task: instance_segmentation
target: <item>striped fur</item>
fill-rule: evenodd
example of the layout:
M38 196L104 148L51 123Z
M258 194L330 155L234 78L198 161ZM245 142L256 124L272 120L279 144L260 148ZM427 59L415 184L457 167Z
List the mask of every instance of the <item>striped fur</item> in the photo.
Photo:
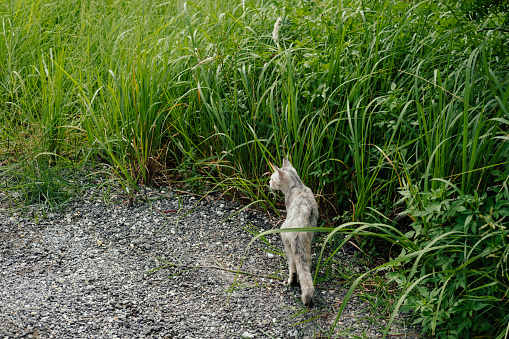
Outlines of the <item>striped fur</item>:
M294 168L288 160L284 158L282 169L270 164L275 172L271 175L270 184L271 189L280 190L284 193L287 212L287 217L281 228L291 228L316 227L318 216L318 212L316 200L310 188L305 186ZM309 304L313 297L314 293L313 280L311 274L311 245L314 233L312 232L297 232L293 233L281 233L289 266L289 278L288 283L292 284L296 283L296 273L298 276L302 293L302 300L305 305Z

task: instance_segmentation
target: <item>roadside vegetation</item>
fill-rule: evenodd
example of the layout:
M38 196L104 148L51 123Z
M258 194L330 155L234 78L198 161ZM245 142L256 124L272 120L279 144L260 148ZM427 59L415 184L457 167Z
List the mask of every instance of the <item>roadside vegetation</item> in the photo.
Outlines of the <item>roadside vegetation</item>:
M212 188L266 209L275 210L275 198L268 193L269 161L279 165L286 155L317 196L324 218L319 267L327 276L317 276L317 282L346 278L333 266L335 255L348 240L356 243L367 261L383 258L366 273L347 276L352 293L365 281L381 281L379 293L386 293L390 282L396 288L384 310L390 323L400 311L409 311L424 333L443 338L509 338L509 143L509 5L502 1L361 1L250 0L244 1L115 1L11 0L0 3L0 154L2 199L39 207L42 217L46 208L56 208L82 189L71 173L108 166L100 175L109 175L131 202L139 197L143 186L178 181L196 190Z

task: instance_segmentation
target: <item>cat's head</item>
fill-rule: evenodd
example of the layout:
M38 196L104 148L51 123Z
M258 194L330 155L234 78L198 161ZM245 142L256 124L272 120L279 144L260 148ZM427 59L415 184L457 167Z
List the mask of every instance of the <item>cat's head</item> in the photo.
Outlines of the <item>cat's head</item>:
M284 157L282 168L279 168L271 163L270 164L274 172L271 176L269 184L271 189L276 190L280 190L285 193L289 188L301 183L300 179L295 169L289 161Z

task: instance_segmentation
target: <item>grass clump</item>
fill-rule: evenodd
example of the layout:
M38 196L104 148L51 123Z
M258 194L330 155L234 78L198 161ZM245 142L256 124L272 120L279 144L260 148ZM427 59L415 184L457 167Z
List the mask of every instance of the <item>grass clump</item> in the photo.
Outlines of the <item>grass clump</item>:
M509 191L505 185L496 188L489 197L486 192L482 196L460 195L452 199L452 188L416 196L407 191L402 191L408 198L409 213L416 218L411 231L405 234L418 248L422 255L414 264L410 271L406 270L391 274L392 278L409 291L415 285L415 289L404 301L403 308L413 311L417 316L415 322L421 325L424 331L430 331L445 339L482 333L491 337L500 336L507 331L509 318L507 310L508 302L506 296L509 285L508 247L509 232L503 221L509 214L507 206L509 199ZM419 277L419 284L415 284L413 277ZM405 257L408 253L402 252L399 257Z
M67 203L78 196L82 195L85 188L82 179L77 175L79 168L75 165L61 161L56 163L48 156L42 155L34 160L30 159L16 163L4 164L0 169L0 174L3 180L0 184L0 188L3 193L0 200L0 204L12 213L24 213L28 207L33 215L37 218L44 217L48 211L63 211Z

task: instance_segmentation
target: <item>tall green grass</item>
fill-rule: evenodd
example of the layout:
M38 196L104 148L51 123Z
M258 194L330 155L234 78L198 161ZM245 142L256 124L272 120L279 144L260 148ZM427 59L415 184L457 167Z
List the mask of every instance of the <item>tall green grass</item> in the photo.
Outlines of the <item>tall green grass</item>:
M400 180L422 177L424 191L443 185L430 179L437 177L453 180L463 192L489 187L485 170L506 161L506 146L496 138L505 127L508 95L506 74L507 51L502 47L507 37L499 31L475 32L482 27L502 25L504 19L493 14L481 22L471 22L454 2L405 4L401 2L345 3L340 7L333 2L287 3L259 2L213 5L209 2L174 4L153 2L63 4L40 1L12 1L2 6L4 19L2 49L8 60L2 66L3 125L4 145L9 133L31 132L44 141L42 149L47 152L76 152L69 145L69 135L80 133L91 149L103 156L131 186L149 182L159 169L191 165L210 180L233 176L255 180L250 194L259 199L268 159L277 162L286 154L298 165L303 177L322 197L345 208L352 208L346 197L353 201L355 218L364 219L366 205L392 206ZM273 25L279 15L283 17L278 45L272 39Z
M506 185L509 174L507 136L509 121L509 38L506 32L490 29L508 27L508 18L502 7L488 6L480 10L477 2L435 1L300 1L290 0L165 2L161 1L79 1L11 0L0 3L1 28L0 39L0 150L6 158L21 161L36 159L45 163L84 164L90 160L107 162L128 195L133 196L139 188L169 174L190 183L213 184L271 208L274 199L268 196L269 161L280 164L283 155L289 158L316 194L322 207L348 216L354 222L379 222L383 214L389 220L406 209L416 223L404 231L415 231L413 242L432 241L433 232L445 224L432 221L452 203L448 199L477 196L482 206ZM277 17L282 17L277 41L272 35ZM465 244L467 252L481 245ZM451 233L451 245L460 239ZM383 237L389 241L400 241L399 237ZM470 235L479 233L464 229Z

